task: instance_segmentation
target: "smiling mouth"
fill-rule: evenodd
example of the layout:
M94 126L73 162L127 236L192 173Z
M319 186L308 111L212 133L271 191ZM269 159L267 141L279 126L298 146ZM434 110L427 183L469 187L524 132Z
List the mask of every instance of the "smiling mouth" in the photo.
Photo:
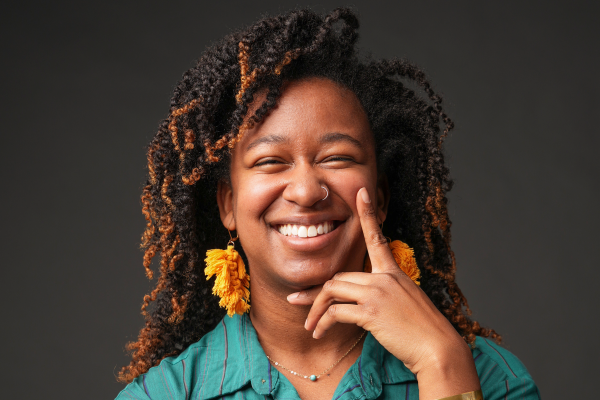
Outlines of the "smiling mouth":
M314 225L305 225L287 224L277 225L277 229L282 235L295 237L306 238L310 238L320 236L328 233L334 230L338 225L335 221L327 221L322 223Z

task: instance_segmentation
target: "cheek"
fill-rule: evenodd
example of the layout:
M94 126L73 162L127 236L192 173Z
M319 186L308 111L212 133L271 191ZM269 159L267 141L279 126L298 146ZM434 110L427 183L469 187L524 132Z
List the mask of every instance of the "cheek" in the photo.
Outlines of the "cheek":
M331 189L342 198L347 205L352 209L355 215L357 212L356 197L358 192L362 187L366 187L371 197L372 201L376 201L376 175L367 170L362 173L350 172L346 173L341 171L334 174L328 180Z
M240 177L236 186L237 191L234 194L234 200L235 216L237 221L247 223L251 221L260 218L277 196L280 191L279 185L271 179L268 179L268 175L259 176L250 177ZM244 229L243 223L238 228Z

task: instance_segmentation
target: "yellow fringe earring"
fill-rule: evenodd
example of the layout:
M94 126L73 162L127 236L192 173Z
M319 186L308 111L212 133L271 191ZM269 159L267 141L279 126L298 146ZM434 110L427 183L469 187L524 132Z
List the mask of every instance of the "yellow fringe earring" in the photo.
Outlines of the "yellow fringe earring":
M396 262L402 271L418 285L420 286L420 271L417 265L413 249L403 242L398 240L390 241L388 238L388 245L390 248ZM364 272L372 272L372 265L369 257L367 256L364 266Z
M228 229L230 237L226 250L218 249L207 250L207 258L205 259L206 267L204 271L209 280L214 274L216 277L212 292L221 298L219 305L227 310L227 314L231 317L236 313L241 315L248 311L250 307L248 303L250 294L249 289L250 276L246 272L246 268L241 256L234 248L234 242L239 237L231 238L231 233Z

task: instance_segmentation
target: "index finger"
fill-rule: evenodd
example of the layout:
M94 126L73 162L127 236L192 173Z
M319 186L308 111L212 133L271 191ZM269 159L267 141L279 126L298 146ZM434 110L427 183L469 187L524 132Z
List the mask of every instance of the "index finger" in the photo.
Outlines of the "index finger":
M357 192L357 207L363 232L372 266L372 272L385 272L391 270L397 270L398 268L394 258L388 246L387 238L383 234L379 226L375 210L369 196L367 189L363 187Z

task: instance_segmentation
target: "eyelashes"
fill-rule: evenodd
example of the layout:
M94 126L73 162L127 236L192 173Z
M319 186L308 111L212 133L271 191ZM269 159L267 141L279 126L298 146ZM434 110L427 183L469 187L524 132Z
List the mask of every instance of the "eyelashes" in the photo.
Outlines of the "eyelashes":
M344 162L355 163L355 160L349 157L343 156L330 156L318 163L322 164L325 163L340 162ZM263 159L265 160L260 160L254 164L254 167L266 166L269 165L288 164L287 162L282 160L276 159Z
M259 160L256 164L255 162L254 167L258 167L262 166L269 165L286 164L283 161L275 159L267 159L265 160Z
M354 160L352 158L343 156L332 156L334 157L329 157L322 162L330 162L341 161L354 162Z

